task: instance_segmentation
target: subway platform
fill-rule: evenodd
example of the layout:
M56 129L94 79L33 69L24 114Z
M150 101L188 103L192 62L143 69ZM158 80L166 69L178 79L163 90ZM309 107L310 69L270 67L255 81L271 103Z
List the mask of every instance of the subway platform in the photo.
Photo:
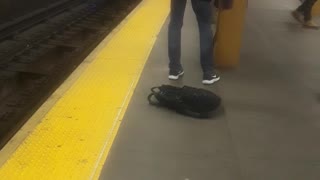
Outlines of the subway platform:
M187 6L182 36L182 61L185 71L184 77L177 81L169 81L168 76L167 35L169 1L144 0L112 34L108 36L70 77L61 88L52 95L50 105L44 104L31 120L36 121L27 135L8 157L0 169L0 177L7 180L26 179L70 179L135 180L316 180L320 179L320 89L320 63L319 59L320 31L306 30L292 18L290 12L300 3L281 0L262 1L264 0L249 1L242 43L239 65L233 69L218 69L222 79L213 85L207 86L202 85L202 74L199 58L199 36L197 24L189 2ZM181 86L185 85L207 89L219 95L223 99L222 106L212 119L202 120L184 116L168 110L148 105L147 97L151 88L163 84Z

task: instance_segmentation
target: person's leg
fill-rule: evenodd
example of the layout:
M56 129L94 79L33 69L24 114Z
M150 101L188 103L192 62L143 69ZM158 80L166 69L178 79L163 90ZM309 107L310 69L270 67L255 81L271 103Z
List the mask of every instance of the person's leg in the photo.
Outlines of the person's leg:
M314 23L312 21L312 9L317 0L306 0L293 12L293 16L300 22L303 23L305 27L314 28L318 28L318 26Z
M299 22L302 23L304 22L304 13L306 5L306 2L307 0L303 1L302 3L297 9L292 12L293 17Z
M183 69L182 67L180 57L181 59L181 30L183 25L183 21L186 4L186 0L171 0L171 5L170 20L168 32L168 41L169 63L169 67L170 71L169 75L169 79L178 79L183 73Z
M306 0L304 4L305 4L304 9L304 26L311 28L318 28L318 26L313 22L312 21L312 9L317 0Z
M211 27L211 21L213 13L212 12L212 6L210 5L211 1L206 1L192 0L192 6L197 18L199 28L200 36L200 58L202 69L204 74L203 83L207 84L211 84L220 79L219 78L219 77L215 75L213 64L213 35Z
M297 8L297 12L298 11L302 13L304 13L306 5L308 4L306 3L310 0L307 0L303 1L301 5Z

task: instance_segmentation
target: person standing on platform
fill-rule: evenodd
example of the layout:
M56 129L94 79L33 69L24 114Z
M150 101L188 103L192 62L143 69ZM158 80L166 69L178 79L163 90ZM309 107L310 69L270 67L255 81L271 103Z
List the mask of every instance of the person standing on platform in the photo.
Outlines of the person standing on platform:
M312 21L312 9L314 5L317 1L318 0L304 0L304 1L301 6L300 6L292 13L293 17L299 21L299 22L303 23L304 27L308 28L319 29L319 26Z
M200 59L201 65L203 72L203 77L202 84L212 84L220 79L219 75L216 74L214 70L213 59L213 35L211 25L213 15L212 10L212 0L191 0L193 10L196 16L197 21L200 34ZM170 20L168 32L168 42L169 64L169 80L176 80L185 73L180 61L181 53L181 30L183 25L183 21L186 4L187 0L171 0L171 5ZM223 4L227 5L233 0L218 0Z

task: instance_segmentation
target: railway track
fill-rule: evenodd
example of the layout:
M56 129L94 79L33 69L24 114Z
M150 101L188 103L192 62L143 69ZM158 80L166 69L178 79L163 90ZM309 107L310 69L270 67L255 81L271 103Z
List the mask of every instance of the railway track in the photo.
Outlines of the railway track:
M125 1L116 1L98 5L90 3L80 3L75 6L48 18L31 22L39 22L34 24L30 28L24 29L17 24L17 29L9 31L7 34L1 34L0 41L0 150L4 146L29 118L52 93L101 41L104 37L114 29L117 24L123 20L128 13L133 10L140 0L129 0Z

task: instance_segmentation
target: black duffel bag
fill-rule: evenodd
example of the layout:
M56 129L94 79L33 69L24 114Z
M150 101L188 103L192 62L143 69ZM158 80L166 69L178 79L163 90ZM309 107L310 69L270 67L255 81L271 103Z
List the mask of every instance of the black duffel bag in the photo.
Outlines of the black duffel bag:
M190 116L198 118L209 118L213 113L221 104L221 98L215 94L207 90L185 86L181 88L168 85L163 85L159 87L154 87L151 89L151 93L148 97L149 103L152 105L162 106L174 110L179 113ZM152 100L153 96L157 100L155 101Z

